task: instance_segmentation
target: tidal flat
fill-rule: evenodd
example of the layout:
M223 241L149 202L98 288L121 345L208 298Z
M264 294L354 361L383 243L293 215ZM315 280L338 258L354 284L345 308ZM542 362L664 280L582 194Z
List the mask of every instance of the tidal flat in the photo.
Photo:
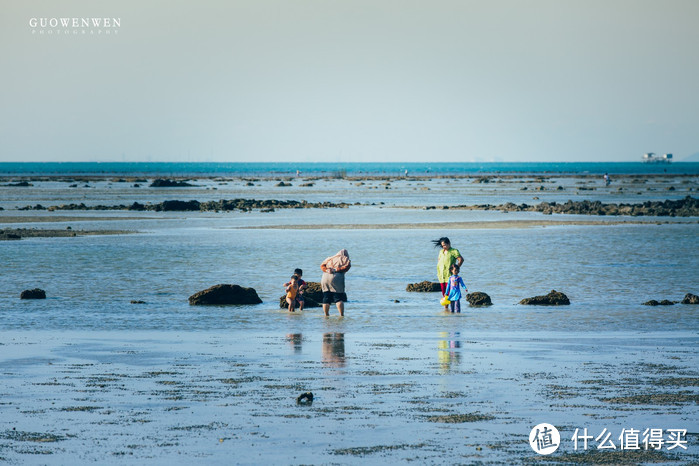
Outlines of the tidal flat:
M691 464L699 461L699 317L696 305L643 306L649 299L679 301L687 293L699 294L698 217L547 214L540 212L460 209L464 205L597 201L608 204L676 200L696 195L697 176L665 175L616 177L608 188L595 176L486 176L482 177L210 178L189 179L190 187L151 188L143 178L87 177L71 181L50 177L6 180L8 185L25 181L32 186L0 186L0 223L8 229L42 231L0 244L0 460L9 464L362 464L369 463L456 464ZM304 280L320 281L319 262L345 247L354 263L347 276L348 300L344 319L312 308L292 315L278 307L283 284L296 266L304 269ZM430 240L447 235L466 259L461 273L470 291L487 292L494 304L485 308L465 308L461 316L442 312L438 294L406 292L406 284L435 279L437 253ZM25 206L156 204L171 200L207 202L235 198L343 203L346 207L235 211L21 210ZM255 306L189 306L188 296L221 282L256 288L263 303ZM546 421L561 431L560 448L551 456L540 456L528 445L531 428ZM521 306L519 301L555 289L570 297L570 306ZM639 430L639 450L622 450L619 437L625 429ZM665 444L646 449L642 440L645 429L662 429ZM22 289L44 288L46 300L19 300ZM572 440L577 428L594 436L584 450ZM686 431L679 447L668 441L673 430ZM615 447L599 448L606 428ZM310 391L314 402L297 404L297 398Z
M533 452L528 443L529 430L540 421L555 424L562 434L559 453L545 458L547 462L635 464L649 462L687 464L697 460L697 336L691 332L683 335L641 334L581 335L574 333L469 332L466 317L445 332L355 333L358 317L324 322L324 333L287 334L223 332L3 332L2 385L3 429L0 433L0 457L9 464L82 463L120 464L124 461L154 464L200 462L211 464L357 464L366 462L475 463L497 464L534 463L544 459ZM687 428L686 449L623 451L608 451L573 449L571 438L576 428L597 432L606 429L618 435L625 428ZM310 391L315 395L311 405L296 404L298 394ZM321 318L308 312L301 318Z

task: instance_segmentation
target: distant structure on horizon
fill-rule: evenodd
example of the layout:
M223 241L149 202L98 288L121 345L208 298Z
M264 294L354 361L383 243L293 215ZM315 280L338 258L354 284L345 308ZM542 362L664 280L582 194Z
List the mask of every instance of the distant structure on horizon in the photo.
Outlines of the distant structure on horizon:
M645 153L642 158L642 163L672 163L672 154L670 153L663 154L662 156L657 156L652 152L650 153Z

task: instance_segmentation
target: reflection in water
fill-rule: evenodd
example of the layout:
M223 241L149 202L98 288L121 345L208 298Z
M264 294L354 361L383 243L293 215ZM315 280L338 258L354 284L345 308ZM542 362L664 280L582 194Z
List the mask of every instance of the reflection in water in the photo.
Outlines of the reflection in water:
M461 352L454 349L461 348L460 332L440 332L440 336L444 340L440 340L438 344L439 349L438 354L440 365L440 371L443 373L449 372L452 368L452 366L457 366L461 360Z
M287 334L286 337L287 341L291 344L294 350L294 353L298 353L297 354L302 352L302 334L298 333L294 334Z
M326 365L332 367L345 367L345 354L344 333L332 332L334 333L327 333L323 334L322 353L322 362Z

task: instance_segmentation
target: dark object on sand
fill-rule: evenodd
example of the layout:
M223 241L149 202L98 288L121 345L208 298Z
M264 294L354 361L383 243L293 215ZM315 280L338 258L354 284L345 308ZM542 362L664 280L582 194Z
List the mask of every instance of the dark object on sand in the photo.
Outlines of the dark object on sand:
M552 290L548 295L542 296L537 296L530 298L523 299L519 304L528 305L569 305L570 302L567 296L563 293Z
M422 281L424 282L415 283L407 285L406 291L411 292L436 292L441 291L441 287L439 283L427 281Z
M195 186L184 181L178 181L166 179L155 179L150 185L150 187L192 187Z
M316 282L306 282L307 286L303 294L305 301L304 305L304 309L308 308L312 308L321 307L323 295L320 283ZM280 297L280 308L288 309L288 304L286 301L286 294ZM295 308L299 308L298 302L295 303Z
M699 296L694 295L690 293L687 293L683 300L680 302L683 304L699 304Z
M297 397L296 401L298 405L311 405L313 401L314 396L313 396L312 392L306 392Z
M492 305L491 298L486 293L482 292L474 292L466 295L466 298L470 305L471 306L488 306Z
M196 293L188 298L190 305L212 305L235 304L258 304L262 302L254 289L242 287L238 285L224 284L219 284L202 291Z
M20 299L46 299L46 294L44 290L37 288L35 289L29 290L25 290L21 292Z

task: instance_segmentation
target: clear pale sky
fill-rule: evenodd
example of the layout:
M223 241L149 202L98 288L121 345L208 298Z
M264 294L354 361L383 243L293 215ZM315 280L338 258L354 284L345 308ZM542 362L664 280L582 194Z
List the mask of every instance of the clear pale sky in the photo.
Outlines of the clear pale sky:
M156 0L0 0L0 161L638 161L644 152L673 153L680 160L699 150L699 0L511 0L416 1L408 0ZM116 35L39 35L30 18L105 17L121 19Z

